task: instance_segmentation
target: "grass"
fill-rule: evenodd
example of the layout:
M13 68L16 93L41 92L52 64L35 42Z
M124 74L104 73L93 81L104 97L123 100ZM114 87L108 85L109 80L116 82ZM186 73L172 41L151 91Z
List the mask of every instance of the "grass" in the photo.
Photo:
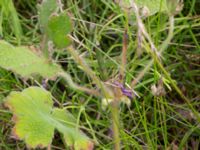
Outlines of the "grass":
M131 101L131 105L128 108L125 104L121 104L119 109L121 149L167 149L178 149L199 150L200 132L198 119L188 105L171 84L171 91L165 86L166 95L153 96L151 90L152 85L158 83L160 75L169 80L164 73L161 67L154 61L153 65L149 70L145 71L141 79L133 88L140 96L140 98L136 97ZM153 59L150 53L143 49L139 57L136 51L137 46L136 31L137 27L133 21L133 25L127 25L127 20L119 9L109 1L101 0L92 1L90 0L64 0L64 7L70 11L74 24L74 29L71 35L75 38L74 46L80 55L84 56L85 60L96 74L104 81L115 80L119 75L123 42L123 34L126 27L129 38L127 53L126 77L125 80L128 85L131 85L131 81L135 79ZM185 0L183 12L175 17L174 35L172 40L163 53L162 58L163 69L168 73L180 89L183 94L189 99L189 105L193 107L198 113L200 110L200 80L199 76L200 72L200 34L199 30L200 26L200 13L199 9L200 3L198 0ZM66 82L61 79L54 81L49 81L46 88L52 93L55 99L55 105L68 108L74 116L77 116L80 124L86 128L85 132L98 143L94 149L113 149L110 113L109 109L103 110L101 104L101 98L92 96L82 92L74 90L68 86ZM7 16L1 13L2 27L1 37L6 40L14 44L31 45L39 46L40 38L39 26L36 18L37 14L36 2L33 0L27 1L23 0L19 0L14 3L16 11L12 8L12 10L4 9L14 16L12 28ZM13 125L11 118L11 113L1 105L0 108L0 149L12 150L13 149L25 149L25 144L21 141L14 140L10 135L10 131ZM0 103L4 97L11 91L16 90L20 90L31 85L35 85L42 84L40 79L25 80L16 75L2 69L0 71ZM95 88L91 80L83 70L77 65L67 51L63 51L55 54L55 60L62 65L68 73L70 73L76 83L88 87ZM144 20L147 30L156 46L159 47L162 41L166 39L169 26L166 15L159 13ZM56 133L51 149L64 149L61 139ZM18 14L19 20L15 19ZM1 9L5 6L6 5L1 5Z

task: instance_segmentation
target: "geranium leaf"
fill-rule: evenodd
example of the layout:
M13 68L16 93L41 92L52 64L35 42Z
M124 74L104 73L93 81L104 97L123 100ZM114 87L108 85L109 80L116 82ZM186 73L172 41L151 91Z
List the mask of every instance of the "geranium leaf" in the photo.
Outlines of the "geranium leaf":
M28 77L35 74L38 74L44 77L49 78L55 77L59 72L62 72L62 70L60 66L56 64L51 62L47 59L41 55L41 56L38 55L32 51L27 47L15 47L8 43L4 41L0 41L0 67L5 68L3 69L11 70L16 73L24 77Z
M13 133L17 139L18 138L24 140L29 147L33 148L40 147L47 147L51 142L54 134L54 130L57 129L63 136L67 145L77 150L90 150L93 148L93 144L87 136L80 131L77 127L76 123L76 119L66 110L57 108L53 108L53 103L51 94L47 91L41 88L37 87L30 87L20 92L13 92L7 97L5 101L5 105L10 108L13 113L13 118L15 125L13 129Z
M72 26L71 21L69 17L66 13L63 13L57 16L52 16L49 20L48 22L47 33L49 39L52 40L56 47L60 48L64 48L68 46L71 42L71 41L67 36L71 31L72 30Z
M85 135L85 134L78 130L78 128L73 127L76 125L76 121L72 115L65 110L61 109L54 109L53 112L53 116L60 121L56 123L57 125L56 124L58 131L64 133L63 136L65 143L72 147L74 147L75 150L92 150L93 148L93 144ZM59 123L62 122L62 124Z
M52 110L53 102L52 102L50 93L40 88L35 87L31 87L27 89L26 89L22 92L11 92L11 94L7 97L6 102L6 106L10 108L10 109L13 113L14 117L13 118L14 122L16 123L14 128L13 129L13 133L17 138L25 140L25 141L29 147L33 147L34 148L38 146L40 147L44 147L51 143L52 138L54 133L54 126L53 126L49 117Z

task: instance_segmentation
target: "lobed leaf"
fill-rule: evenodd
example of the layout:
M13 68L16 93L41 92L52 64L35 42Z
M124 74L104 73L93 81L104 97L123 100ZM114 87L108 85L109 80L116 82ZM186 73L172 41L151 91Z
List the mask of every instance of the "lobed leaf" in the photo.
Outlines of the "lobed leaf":
M0 41L0 67L5 68L3 69L11 70L16 73L17 73L24 77L28 77L34 74L38 74L42 76L47 78L51 78L55 76L60 72L62 71L62 70L60 66L56 64L51 62L44 57L38 55L26 47L14 47L10 44L4 41Z
M89 150L93 149L93 144L87 136L80 131L77 127L76 123L76 119L66 110L57 108L53 108L53 103L50 92L38 87L30 87L20 92L13 92L6 98L5 105L10 108L13 113L13 118L15 125L13 129L13 133L17 139L18 138L24 140L28 146L32 148L41 147L41 148L46 147L51 143L54 133L55 128L62 134L67 145L76 150Z
M63 136L65 143L71 146L76 150L92 150L93 148L93 144L85 135L85 134L78 130L78 128L73 127L76 125L76 121L75 119L70 113L63 109L54 109L53 111L53 115L55 119L59 121L57 122L55 122L57 129L62 133L64 133ZM62 124L60 123L61 121L62 123Z
M35 87L31 87L31 88L26 89L22 92L11 92L11 94L7 97L6 102L6 106L10 108L14 115L13 119L15 123L16 123L14 128L13 129L13 133L17 138L25 140L25 141L29 147L44 147L51 143L52 138L54 133L54 127L51 122L52 121L48 118L52 110L53 102L52 102L50 93L40 88Z

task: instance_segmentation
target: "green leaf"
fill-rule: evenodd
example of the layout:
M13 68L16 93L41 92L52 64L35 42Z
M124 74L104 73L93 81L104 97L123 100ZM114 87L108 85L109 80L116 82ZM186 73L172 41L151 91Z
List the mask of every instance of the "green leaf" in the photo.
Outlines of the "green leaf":
M55 45L59 48L64 48L68 46L71 42L69 38L68 39L67 34L69 34L70 33L72 29L72 25L71 21L69 17L66 13L63 13L57 16L52 16L49 20L47 30L47 34L50 40L52 40Z
M138 6L138 8L142 10L143 11L147 12L145 17L153 15L158 12L163 12L167 11L166 0L135 0L135 1ZM129 13L133 13L132 9L130 9L130 0L116 0L116 1L122 8L122 9L127 11L128 10L131 12Z
M13 92L7 97L6 102L6 106L7 106L13 111L14 115L13 120L14 120L16 124L14 128L13 129L13 134L20 139L26 140L25 141L29 147L44 147L51 143L52 138L54 133L54 127L49 118L49 116L52 110L53 102L52 102L50 93L40 88L35 87L31 87L31 88L26 89L22 92Z
M169 15L175 15L179 13L183 8L183 4L184 5L182 0L168 0L167 2L167 6Z
M152 15L158 12L162 12L167 11L166 2L166 0L136 0L136 2L141 9L141 7L145 7L145 6L149 9L150 13L149 15Z
M58 4L57 4L56 0L43 0L41 4L39 5L38 9L39 17L39 21L42 28L44 30L46 29L49 18L53 13L55 13L58 8Z
M64 136L63 136L65 143L69 145L74 147L75 150L92 150L93 148L93 143L80 131L76 128L73 126L76 124L76 120L74 118L70 113L63 109L54 109L53 114L54 117L61 122L63 123L61 124L56 124L58 131L61 131L59 132L64 133ZM71 122L68 121L70 120ZM67 126L68 128L65 127Z
M24 77L28 77L35 74L38 74L44 77L51 78L55 76L60 72L62 72L62 71L61 67L54 63L52 63L43 56L40 56L36 54L28 48L26 47L14 47L10 44L4 41L0 41L0 67L5 68L3 69L11 70L14 72L19 74Z
M76 150L90 150L93 148L93 144L88 137L81 132L77 127L76 123L76 119L66 110L57 108L53 108L53 103L51 94L47 91L41 88L37 87L30 87L20 92L12 92L6 99L5 104L13 113L13 118L15 125L13 129L13 133L17 139L18 138L24 140L28 146L32 148L41 147L46 147L51 143L54 133L55 128L62 134L67 145L74 148Z

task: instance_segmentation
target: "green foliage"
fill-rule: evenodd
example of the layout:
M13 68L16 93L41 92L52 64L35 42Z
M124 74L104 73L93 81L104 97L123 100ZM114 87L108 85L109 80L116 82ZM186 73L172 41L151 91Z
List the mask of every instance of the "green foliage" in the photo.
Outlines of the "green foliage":
M182 10L183 6L183 1L181 0L168 0L166 4L167 4L168 11L169 15L176 15L177 14Z
M67 36L67 34L69 34L72 29L72 26L71 21L69 17L66 12L59 13L59 9L60 9L59 5L61 5L55 0L48 0L50 1L43 0L38 9L39 9L39 20L42 32L43 30L45 35L46 33L47 35L49 40L53 41L53 42L57 48L64 48L68 46L71 42L70 40Z
M150 16L158 12L163 12L167 11L166 2L166 0L135 0L135 1L137 4L139 8L144 9L141 11L145 11L144 14L145 12L145 16ZM131 5L130 4L130 0L124 0L122 1L118 0L120 1L119 4L123 9L128 10L128 7L129 9ZM133 11L132 12L133 14Z
M15 8L12 0L0 0L0 35L3 36L3 23L4 19L8 22L18 41L19 44L21 39L22 34L22 30L19 18L18 17L18 16L17 12Z
M80 131L76 129L79 129L75 126L76 124L76 120L70 113L63 109L54 108L52 115L60 122L55 122L56 126L58 131L64 134L63 138L64 138L65 143L71 146L76 150L89 150L93 149L93 143Z
M150 13L149 15L152 15L158 12L162 12L167 11L166 2L166 0L136 0L136 4L137 3L139 7L145 7L145 6L149 9Z
M35 74L38 74L42 76L47 78L51 78L55 76L60 72L62 72L62 69L56 64L51 62L44 57L38 55L26 47L15 47L8 43L4 41L0 41L0 66L8 70L11 70L16 73L24 77L28 77Z
M60 133L64 135L64 140L68 146L73 147L77 150L89 150L93 148L93 144L83 133L79 131L76 123L76 119L67 111L63 109L53 108L53 103L51 94L47 91L41 88L37 87L30 87L20 92L13 92L6 98L5 105L10 108L13 113L13 119L15 123L15 127L13 129L13 133L15 137L24 140L28 146L32 148L41 147L47 147L51 142L54 134L54 130L57 129Z
M58 8L58 6L56 0L43 0L41 4L38 7L39 21L43 31L44 30L45 30L47 26L49 18L53 13L55 13Z
M72 25L69 17L66 13L63 13L58 16L52 16L49 20L47 30L47 34L50 40L52 40L57 47L60 48L64 48L70 44L70 40L67 36L67 34L69 34L72 29Z
M170 91L167 87L169 83L156 63L149 54L150 46L146 38L141 45L137 44L140 40L136 34L137 27L133 10L130 5L129 0L118 0L124 3L129 3L122 9L126 11L123 15L112 1L100 0L63 0L63 8L64 12L69 10L73 17L74 24L76 25L73 32L80 44L74 44L75 48L96 74L109 84L110 80L115 81L118 77L118 71L121 67L120 63L121 51L123 45L122 40L124 30L126 27L128 36L127 44L127 60L125 81L125 85L129 86L137 92L141 98L134 97L129 108L120 105L120 136L122 149L143 149L147 148L154 149L199 149L199 137L200 133L199 126L199 122L191 110L187 105L174 90ZM200 0L184 0L184 8L181 14L176 16L175 23L173 41L168 43L160 60L165 67L167 71L180 87L182 92L190 98L191 105L198 110L200 104L199 99L199 54L200 47L199 38L199 32L200 20L198 16L200 13L199 9L200 4ZM94 83L82 71L83 67L77 67L72 60L67 50L61 53L56 52L47 56L44 60L50 61L50 55L57 59L55 61L61 63L66 72L73 76L68 82L76 81L77 84L72 84L67 86L65 81L60 79L46 83L48 88L59 102L61 106L69 108L73 114L78 115L80 119L69 119L72 124L76 124L79 120L81 125L85 125L88 131L99 144L94 149L112 149L113 143L117 140L112 140L110 129L111 128L110 117L107 110L102 110L100 98L96 98L83 92L77 92L71 89L81 85L80 89L85 85L96 90ZM37 0L19 0L12 2L16 5L16 10L20 10L20 19L25 35L22 40L23 44L30 45L41 44L47 53L55 51L47 44L50 39L47 35L47 27L51 18L59 15L61 10L56 3L62 0L40 0L39 21L34 17L37 16L36 7ZM135 0L139 7L139 11L144 21L147 31L158 49L163 49L161 43L165 40L168 35L169 24L165 9L160 7L159 2L155 3L156 0ZM15 149L26 149L24 142L11 140L10 131L12 124L10 120L10 112L0 105L0 149L4 150ZM10 72L0 69L0 101L11 91L24 88L24 83ZM7 17L1 10L0 15L0 22L3 26L2 31L5 39L13 43L17 43L16 37L13 26L14 23L11 17ZM62 134L53 139L52 149L64 149L61 141L65 142L77 148L76 143L81 143L81 136L74 142L70 135L64 134L60 128L55 128ZM63 128L63 126L71 127L71 124L65 124L65 119L71 116L65 109L52 108L52 116L63 123L59 127ZM176 14L177 8L175 4L179 0L165 0L171 15ZM156 91L156 95L152 96L153 92L152 88L155 84L156 89L164 89L167 95L157 94L159 90ZM149 12L149 5L153 4L154 9ZM147 19L141 14L144 12L145 16L154 15ZM132 81L138 79L139 82L131 85ZM146 69L152 61L153 67ZM42 29L42 35L38 30L39 25ZM35 82L31 80L28 84L36 84ZM137 47L141 54L136 54ZM7 2L12 0L0 0ZM34 54L41 58L41 55ZM146 2L150 3L143 6ZM65 79L68 80L67 74ZM2 55L0 59L4 59ZM80 109L84 106L84 110ZM129 21L132 20L133 24Z

